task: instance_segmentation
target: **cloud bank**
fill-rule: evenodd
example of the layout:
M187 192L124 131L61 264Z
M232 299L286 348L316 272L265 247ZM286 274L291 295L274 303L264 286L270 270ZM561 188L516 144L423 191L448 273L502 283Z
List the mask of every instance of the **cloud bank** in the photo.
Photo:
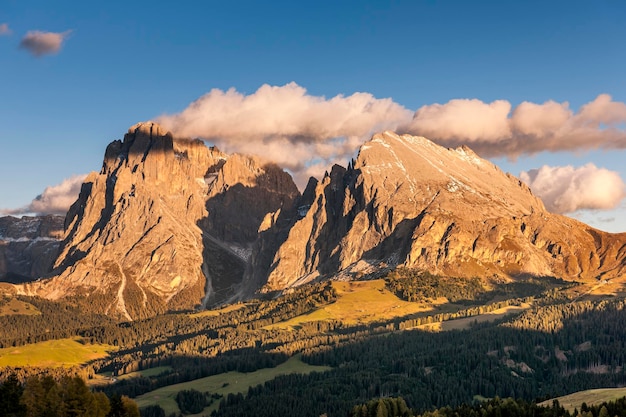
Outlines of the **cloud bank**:
M252 153L266 158L290 170L301 188L310 176L319 176L334 163L344 164L373 133L387 129L426 137L444 146L468 145L484 157L506 156L510 158L546 151L581 151L599 148L610 149L626 149L626 104L612 100L611 96L603 93L574 113L567 104L550 101L540 104L524 102L513 108L510 102L503 100L486 103L476 99L456 99L443 104L426 105L414 112L389 99L378 99L368 93L355 93L349 96L339 95L331 98L309 95L304 87L292 83L282 86L264 85L252 94L246 95L233 89L226 91L214 89L194 102L179 114L163 115L156 120L176 135L202 138L229 152ZM578 169L570 167L544 167L524 173L525 179L553 212L566 213L582 209L611 209L624 197L624 184L617 173L588 165Z
M399 128L403 132L424 136L446 146L468 145L478 153L486 157L503 156L514 158L524 154L533 154L545 151L581 151L595 149L626 149L626 103L613 101L609 94L601 94L594 100L582 106L578 112L574 113L567 102L561 103L550 101L540 104L524 102L513 109L509 101L499 100L488 104L476 99L456 99L443 104L426 105L417 110L409 123Z
M33 199L31 203L26 206L16 209L0 210L0 214L11 215L38 214L36 215L57 214L64 215L70 207L77 199L84 179L87 175L75 175L66 179L59 184L47 187L42 194Z
M570 166L554 167L547 166L520 173L520 179L530 186L534 193L541 198L549 211L564 214L583 209L612 209L617 207L626 194L626 185L622 180L617 172L598 167L590 163L578 168Z
M349 96L338 95L331 98L310 95L304 88L294 83L281 86L264 85L248 96L233 89L226 91L214 89L194 102L179 114L160 116L157 121L176 135L202 138L212 142L227 152L253 153L266 158L290 170L294 173L299 184L304 184L309 175L320 175L334 163L345 163L362 143L378 131L395 128L413 117L411 111L389 99L378 99L368 93L355 93Z
M9 27L7 23L3 23L1 24L0 25L0 36L10 35L12 32Z
M54 54L59 52L64 42L72 31L67 31L60 33L36 31L29 31L22 39L20 43L20 48L25 49L33 55L39 57L48 54Z

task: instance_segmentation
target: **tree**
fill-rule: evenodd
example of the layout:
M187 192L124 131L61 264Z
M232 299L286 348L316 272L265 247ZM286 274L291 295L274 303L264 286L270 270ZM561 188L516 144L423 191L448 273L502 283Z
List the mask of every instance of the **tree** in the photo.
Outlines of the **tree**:
M132 400L126 396L113 395L110 399L110 411L107 415L107 417L140 417L140 412L138 407L136 403Z
M24 389L15 374L11 374L0 386L0 415L10 417L20 417L25 416L25 407L20 401Z
M179 391L175 398L180 410L184 414L195 414L199 413L210 403L209 396L205 393L200 392L194 389L186 390Z
M26 409L26 417L59 417L64 415L64 405L61 397L60 390L56 382L50 375L40 377L31 377L26 382L24 391L21 399Z
M163 408L158 405L150 405L146 407L145 407L140 410L141 417L165 417L165 412Z

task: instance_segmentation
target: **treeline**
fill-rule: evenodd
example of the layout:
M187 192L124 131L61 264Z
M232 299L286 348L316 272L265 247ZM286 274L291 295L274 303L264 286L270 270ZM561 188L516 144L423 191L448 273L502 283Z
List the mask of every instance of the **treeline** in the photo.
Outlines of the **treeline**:
M18 300L34 305L41 313L41 315L10 315L0 316L0 327L3 331L0 335L0 348L19 346L27 344L50 340L65 338L79 335L82 331L105 324L114 326L114 321L107 316L86 312L71 304L51 301L36 297L17 296Z
M514 328L521 329L534 329L546 332L553 332L560 331L564 326L567 320L575 318L584 318L596 311L602 311L607 320L620 319L626 304L625 299L599 300L597 301L577 301L564 304L552 304L540 306L531 310L526 311L508 325ZM576 322L573 321L568 324L576 326Z
M0 416L9 417L139 417L140 413L136 403L132 400L125 396L114 396L110 398L100 392L93 392L88 388L83 379L77 376L73 377L66 376L57 381L50 376L31 377L22 384L15 375L10 375L0 386Z
M82 337L89 342L116 345L121 349L108 358L94 361L83 369L89 374L108 370L115 375L160 366L171 367L160 375L121 380L102 389L109 397L136 396L160 387L235 370L245 372L276 366L295 353L302 352L304 361L310 364L332 366L332 371L307 375L286 375L252 388L245 394L232 394L221 400L217 416L258 415L344 416L356 405L378 397L402 397L412 410L422 411L445 405L455 406L472 400L473 396L533 398L560 395L576 390L624 384L626 380L623 366L626 354L626 324L623 300L596 302L572 302L555 288L562 283L553 282L544 286L530 282L528 287L504 290L498 297L503 300L489 304L464 302L473 294L480 300L488 293L475 293L477 283L471 281L459 291L457 301L466 307L443 313L426 312L376 323L349 325L336 321L304 323L289 329L276 328L272 325L315 310L338 299L331 283L321 283L303 287L283 296L238 305L217 315L184 313L168 314L134 322L118 323L107 321L89 327L90 318L67 319L55 331L59 334ZM534 307L516 319L474 326L472 330L437 333L404 330L422 324L478 315L509 305L518 305L532 300ZM6 343L18 343L31 337L46 337L44 329L25 328L22 333L15 325ZM397 278L405 288L424 286L416 277ZM437 291L447 291L456 280L442 278L444 282ZM18 370L22 381L38 370ZM526 291L541 293L521 298L515 298ZM68 306L65 315L81 316ZM0 378L9 374L12 370L0 370Z
M412 302L420 302L445 296L451 303L470 304L489 302L497 297L504 298L518 298L534 296L553 288L565 287L572 284L561 280L550 277L532 278L499 285L494 289L487 289L481 279L477 277L467 278L450 277L435 275L426 271L404 268L398 268L385 275L386 286L401 299Z

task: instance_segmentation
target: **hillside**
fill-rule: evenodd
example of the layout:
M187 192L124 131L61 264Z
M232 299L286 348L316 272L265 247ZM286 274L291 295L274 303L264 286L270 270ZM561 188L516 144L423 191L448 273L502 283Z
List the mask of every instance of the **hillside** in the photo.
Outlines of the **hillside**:
M73 368L0 368L0 379L15 371L22 378L43 372L57 376L77 373L89 378L110 397L121 394L140 399L142 406L161 404L175 411L171 398L178 389L194 387L222 397L210 406L219 416L262 415L345 416L354 406L381 397L403 397L412 409L424 411L437 407L471 402L474 398L512 397L530 400L567 394L578 390L624 385L625 307L624 296L589 294L589 287L560 280L533 279L490 287L482 281L398 270L377 280L354 282L326 282L298 287L282 295L253 300L202 313L168 313L147 319L121 323L86 316L81 318L64 304L20 296L20 301L34 305L43 314L0 316L0 325L4 330L0 344L12 351L35 352L33 341L56 340L63 342L79 336L87 349L109 346L107 356ZM297 354L305 364L281 375L281 365ZM421 330L438 324L443 331ZM256 378L260 385L248 385L247 381ZM319 372L304 375L315 366ZM167 392L168 402L160 396Z

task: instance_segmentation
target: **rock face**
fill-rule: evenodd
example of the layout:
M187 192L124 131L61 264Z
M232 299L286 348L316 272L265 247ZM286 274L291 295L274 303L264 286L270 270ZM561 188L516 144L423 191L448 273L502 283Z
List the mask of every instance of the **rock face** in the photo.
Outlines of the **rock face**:
M37 279L50 271L58 252L63 232L63 216L47 215L49 216L32 217L26 216L19 218L10 216L0 217L0 281L15 283L22 283Z
M361 271L384 266L403 266L456 276L490 276L499 280L523 275L550 276L580 280L620 275L626 268L626 234L608 234L566 217L548 213L542 204L520 180L502 172L493 164L480 158L468 148L446 149L423 138L384 132L363 145L355 162L347 169L337 166L317 185L310 206L301 207L302 218L289 225L288 235L268 265L265 290L277 290L343 272L348 278Z
M312 179L301 196L288 173L255 157L227 155L196 140L177 139L153 123L141 123L131 128L122 141L113 141L107 148L101 172L87 176L79 197L66 216L62 243L50 241L59 255L53 264L45 257L22 264L11 261L0 241L0 271L11 269L30 277L54 268L47 278L14 287L13 291L55 299L68 298L121 319L138 319L171 309L190 308L244 298L260 290L281 290L315 280L357 278L361 274L401 265L454 276L480 276L500 281L528 275L551 276L576 280L591 280L621 275L626 268L626 234L607 234L564 216L550 214L525 184L474 154L469 148L445 149L423 138L384 132L362 146L357 159L346 168L337 165L320 181ZM39 225L29 239L49 237ZM8 227L0 223L0 234L7 236Z
M107 148L101 173L92 173L86 178L77 201L72 205L65 219L65 235L50 279L24 286L20 291L53 299L75 296L90 303L91 308L125 319L138 319L170 309L189 308L234 297L240 289L248 257L259 227L268 213L278 211L284 206L291 206L299 194L290 176L274 165L262 163L259 159L235 155L229 156L196 140L177 139L154 123L140 123L130 129L122 141L114 141Z

